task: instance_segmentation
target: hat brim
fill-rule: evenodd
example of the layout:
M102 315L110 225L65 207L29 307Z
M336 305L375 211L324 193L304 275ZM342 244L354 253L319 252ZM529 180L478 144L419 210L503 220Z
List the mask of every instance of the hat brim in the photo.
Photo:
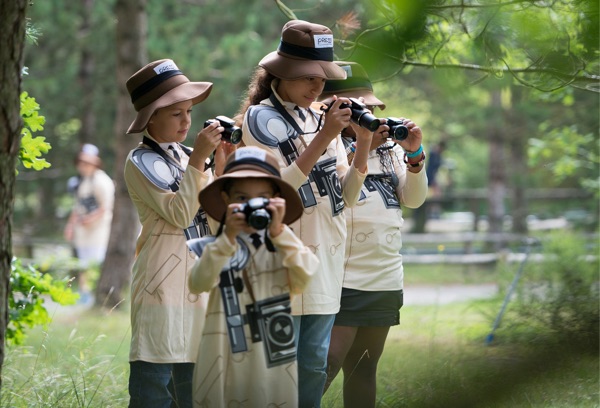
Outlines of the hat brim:
M76 160L76 162L82 162L87 163L99 168L102 166L102 162L100 158L97 156L92 155L84 153L85 152L81 152L77 155Z
M337 97L355 98L357 99L362 97L366 106L376 106L383 110L386 108L386 105L373 94L372 91L365 89L356 89L354 90L345 90L342 92L333 92L325 94L326 93L321 94L319 98L320 101L326 101L334 95L339 96Z
M213 84L209 82L186 82L170 90L159 98L143 108L138 112L136 117L127 130L126 134L136 133L140 133L145 130L152 115L156 110L181 102L188 100L192 100L193 105L197 104L205 100L209 95L212 89Z
M333 62L322 60L313 60L298 58L294 58L279 54L277 50L265 56L258 64L268 72L278 78L286 80L295 80L304 77L313 77L322 78L330 80L337 80L346 79L346 71Z
M300 197L297 191L290 185L279 177L268 175L264 171L245 169L247 170L240 170L220 176L202 190L199 195L200 206L209 216L216 220L221 221L226 213L227 207L226 203L223 201L221 193L224 183L229 179L259 178L272 180L277 186L279 190L279 196L285 199L286 203L286 210L283 222L288 225L294 222L302 216L304 208Z

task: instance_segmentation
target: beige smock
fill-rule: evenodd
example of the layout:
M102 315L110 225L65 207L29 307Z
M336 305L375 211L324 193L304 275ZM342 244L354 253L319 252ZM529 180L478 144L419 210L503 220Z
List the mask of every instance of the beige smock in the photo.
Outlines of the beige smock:
M393 165L393 169L398 179L398 184L394 190L389 182L368 176L362 189L363 194L355 207L345 209L347 223L348 237L346 244L345 272L343 286L345 288L367 291L389 291L403 289L403 268L400 250L402 246L401 229L404 222L401 205L411 208L416 208L422 205L426 198L428 189L426 173L424 169L417 173L408 172L403 161L404 152L400 146L392 142L386 143L393 148L384 152L384 160ZM391 171L391 165L383 171L380 157L375 150L369 152L368 164L369 174L376 175Z
M172 363L195 362L197 355L206 308L207 296L190 293L186 282L196 257L187 247L183 229L188 227L199 209L198 195L201 190L212 178L210 171L202 172L191 166L187 167L176 192L159 188L148 179L132 161L132 151L128 156L125 166L125 180L129 194L137 210L142 227L136 245L136 256L132 271L131 296L131 321L132 333L129 360L156 363Z
M202 254L192 269L189 282L191 291L195 293L210 291L206 320L195 367L193 386L194 406L206 408L242 406L253 407L296 407L298 403L297 372L296 360L268 368L263 341L252 343L248 324L243 325L248 350L232 354L221 292L218 285L220 272L240 244L232 245L225 234L221 234L215 241L206 245ZM250 252L249 261L245 269L246 276L243 290L238 295L240 309L245 313L247 305L254 303L247 286L251 285L254 300L258 301L291 292L292 296L302 291L318 267L318 259L286 226L281 234L271 240L277 252L269 252L264 242L256 251L245 234L240 234Z
M307 189L302 188L300 194L305 205L304 212L301 218L290 225L291 229L318 258L320 262L320 268L300 297L295 297L292 303L292 313L296 315L325 314L334 314L339 311L343 273L344 253L346 237L346 222L343 208L354 206L359 197L362 184L366 174L361 173L353 166L349 166L344 146L340 136L333 139L314 167L308 180L293 160L290 165L280 146L292 147L300 155L304 150L304 143L309 144L317 133L310 133L294 139L281 132L281 126L270 127L281 143L277 146L269 146L261 142L249 127L249 116L253 111L252 106L245 114L243 126L243 142L248 146L257 146L271 151L278 158L282 178L296 189L308 182ZM302 122L294 110L294 104L284 101L273 91L288 112L304 131L312 132L317 128L319 112L312 109L308 112L306 122ZM263 106L273 106L268 98L259 103ZM307 207L307 195L309 200L314 200L315 204Z

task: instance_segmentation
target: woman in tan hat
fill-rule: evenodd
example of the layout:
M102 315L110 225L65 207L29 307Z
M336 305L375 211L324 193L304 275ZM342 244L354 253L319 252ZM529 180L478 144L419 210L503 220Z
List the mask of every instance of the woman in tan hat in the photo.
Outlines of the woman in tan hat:
M127 133L142 133L142 143L129 153L125 166L125 179L129 194L138 212L142 228L137 241L131 288L131 311L132 333L130 353L130 377L129 381L130 407L191 407L191 383L204 319L206 300L205 296L191 294L187 287L187 277L196 257L186 247L186 239L196 238L208 232L205 215L199 208L197 199L199 192L212 180L213 174L206 164L211 153L220 146L222 128L216 122L201 130L194 139L193 150L181 144L191 129L191 107L207 99L213 85L208 82L192 82L183 74L172 60L165 59L149 63L129 78L126 85L137 114Z
M115 187L113 181L102 169L102 161L99 155L99 148L92 144L84 144L78 153L75 162L78 175L69 179L68 190L74 194L75 201L71 213L64 230L64 236L67 241L72 243L79 265L77 280L81 303L86 304L92 299L88 279L88 272L92 267L101 265L105 259L110 233L113 211Z
M402 119L402 125L395 125L386 119L382 119L387 125L374 134L368 158L369 171L362 190L362 198L355 207L345 209L348 230L345 255L341 305L332 330L328 359L328 379L326 390L341 368L344 374L343 389L344 407L374 407L376 403L376 382L377 364L382 353L390 327L399 324L399 310L403 303L403 277L401 229L403 222L401 205L410 208L417 208L424 203L427 193L427 178L423 166L425 155L421 151L422 131L411 119ZM370 79L362 66L354 62L339 61L335 62L347 72L347 79L342 81L327 81L320 99L327 104L334 95L361 99L372 111L376 108L385 109L385 104L374 95ZM356 140L353 128L347 128L341 133L351 161Z
M283 179L300 192L305 214L290 226L300 238L320 259L320 268L303 293L292 300L292 311L298 334L299 407L319 407L326 378L326 361L330 332L340 301L346 231L344 207L355 205L367 170L367 155L373 133L351 123L351 109L342 107L342 103L350 103L345 97L336 99L326 113L310 108L321 93L327 79L345 79L346 73L333 62L333 36L329 27L300 20L291 20L283 26L279 48L261 60L249 88L247 100L243 104L240 114L244 114L243 129L243 142L248 146L258 146L274 153L278 159ZM357 149L353 165L349 167L340 134L341 130L349 126L356 127Z
M189 243L200 255L191 272L189 283L192 293L210 292L206 319L194 375L194 403L196 407L225 408L241 404L250 407L297 407L298 399L295 336L290 307L290 298L300 294L318 267L319 260L286 225L292 223L302 215L303 208L298 192L281 178L276 157L269 152L255 147L242 147L229 156L224 173L200 193L200 203L210 217L222 222L221 233L215 238L202 238Z

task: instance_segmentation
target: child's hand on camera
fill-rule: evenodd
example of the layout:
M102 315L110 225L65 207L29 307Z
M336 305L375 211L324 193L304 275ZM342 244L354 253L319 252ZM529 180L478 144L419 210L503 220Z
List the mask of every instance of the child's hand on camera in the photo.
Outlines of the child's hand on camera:
M323 127L319 133L328 136L330 140L333 140L342 130L350 125L351 113L351 108L340 108L341 103L351 104L348 98L338 98L334 95L334 100L331 106L327 110L325 115Z
M225 129L219 125L218 121L204 128L198 133L195 139L193 147L193 152L190 158L189 164L197 168L202 171L204 171L204 165L206 161L217 148L221 140L221 132Z
M269 228L269 232L270 236L274 238L280 234L283 230L283 219L285 215L285 199L278 197L270 199L267 208L270 212L271 216L271 222Z
M243 205L238 203L230 204L229 203L226 214L225 227L225 233L229 240L232 245L235 245L237 236L241 232L247 227L246 216L243 212L235 212Z

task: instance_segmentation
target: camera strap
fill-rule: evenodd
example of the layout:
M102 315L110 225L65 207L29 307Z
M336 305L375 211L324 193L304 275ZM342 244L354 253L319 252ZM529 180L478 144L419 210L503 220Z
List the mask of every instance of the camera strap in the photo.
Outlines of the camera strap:
M298 135L311 134L317 133L320 129L322 120L324 113L320 115L317 126L315 130L311 132L305 132L301 129L296 121L289 113L279 100L274 93L270 93L269 99L273 105L273 106L280 114L294 129ZM311 114L316 117L315 113L310 109L308 109Z
M168 162L178 168L181 172L185 172L180 163L175 160L162 149L158 143L144 135L143 139L143 143L149 146L151 149L162 157ZM177 143L178 146L189 158L193 150L190 148L180 143ZM209 163L205 163L205 171L213 166L214 158L211 158Z
M154 152L158 154L169 163L174 166L183 173L185 171L181 165L169 155L160 147L158 143L144 135L143 139L143 143L149 146ZM189 154L185 150L181 149L187 154Z

